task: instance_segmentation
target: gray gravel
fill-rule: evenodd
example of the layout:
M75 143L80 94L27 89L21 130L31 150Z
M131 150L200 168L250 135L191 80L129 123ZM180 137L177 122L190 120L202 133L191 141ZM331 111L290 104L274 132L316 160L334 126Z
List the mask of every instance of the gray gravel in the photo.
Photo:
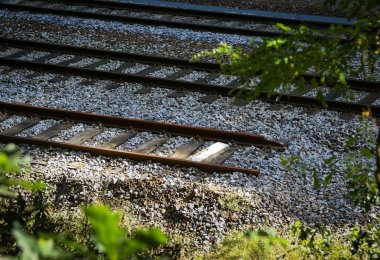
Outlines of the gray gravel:
M33 14L25 12L15 12L0 10L0 17L13 20L24 19L31 21L37 21L41 23L52 23L62 26L74 26L80 29L85 28L91 30L97 29L110 30L122 32L139 33L148 33L157 36L171 36L175 35L178 39L185 40L190 39L195 41L218 42L228 40L228 42L235 44L244 44L248 41L249 37L228 35L217 33L207 33L191 31L191 30L167 28L162 26L144 26L136 24L125 24L117 22L106 22L90 19L85 19L70 17L70 18L53 15L49 15Z
M356 129L360 126L359 116L350 121L341 120L338 112L323 110L311 116L304 113L304 109L291 106L283 106L280 111L267 111L268 104L257 100L245 106L231 106L231 98L221 97L212 104L204 104L198 100L205 94L189 93L180 98L167 98L171 90L155 88L148 94L135 96L134 91L144 86L140 84L122 83L120 88L109 90L103 88L113 82L100 80L88 85L77 85L85 79L78 77L69 77L67 81L52 83L47 81L53 74L30 79L22 76L32 72L27 70L17 70L5 75L0 73L0 101L27 103L35 105L161 121L190 125L240 131L263 135L269 139L289 140L286 150L282 151L252 147L241 147L225 164L260 169L261 173L259 178L240 173L223 174L202 172L196 169L183 169L155 163L141 162L90 155L84 153L51 148L41 148L33 146L21 146L24 151L35 159L48 161L46 166L33 166L36 171L34 178L41 177L55 187L48 199L60 208L73 210L83 203L116 200L131 204L132 210L145 225L157 224L168 230L174 230L183 235L193 236L195 247L208 248L219 241L224 235L232 230L242 230L271 225L281 230L297 218L309 224L326 223L334 228L343 228L347 225L367 222L367 216L354 206L347 197L347 188L343 179L344 173L339 172L328 189L317 191L313 189L311 175L304 181L299 176L299 172L290 173L280 166L281 155L300 155L304 161L320 166L323 160L334 154L342 160L345 140L357 133ZM208 48L225 36L161 28L152 35L156 42L146 42L147 36L136 37L137 33L148 32L154 28L61 17L21 14L15 17L15 13L0 11L0 17L12 19L12 26L5 26L0 34L32 39L41 39L81 46L85 45L173 56L189 56L207 45L185 45L175 45L176 41L168 36L209 42ZM233 192L242 196L245 207L237 212L224 209L218 199L227 192ZM131 149L159 134L140 133L118 149ZM187 140L181 137L172 139L154 154L169 155L181 144ZM92 126L77 124L62 133L53 140L63 141ZM101 143L116 134L116 130L106 128L104 133L90 140L87 144L94 145ZM18 122L22 119L10 119L0 124L0 131ZM128 31L129 42L115 41L112 33L118 36ZM41 28L26 24L20 18L41 22ZM186 80L195 80L206 75L186 75ZM228 36L232 43L243 40ZM327 169L319 167L320 174L325 174ZM108 171L109 166L122 170ZM163 77L166 72L154 72ZM0 23L5 25L9 23L3 19ZM53 26L65 26L60 30ZM378 214L378 208L373 211Z

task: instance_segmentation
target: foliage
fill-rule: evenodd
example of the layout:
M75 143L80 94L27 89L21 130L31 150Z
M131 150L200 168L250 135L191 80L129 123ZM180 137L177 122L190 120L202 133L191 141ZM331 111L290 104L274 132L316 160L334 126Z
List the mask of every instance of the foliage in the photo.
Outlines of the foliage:
M18 173L20 168L27 166L29 162L29 157L21 157L21 153L15 145L10 144L0 149L0 197L16 197L17 195L14 191L10 190L10 187L19 185L24 188L34 191L40 190L46 187L43 182L36 182L32 183L24 180L16 180L7 176L10 174Z
M94 235L93 240L100 252L104 252L110 260L124 259L128 257L134 256L138 253L146 250L150 248L154 248L167 243L167 238L159 229L153 228L146 230L138 230L130 240L127 236L127 230L121 227L119 227L121 218L119 213L111 213L107 206L94 205L89 207L85 208L85 213L94 231Z
M237 193L230 192L232 193L227 193L220 196L218 200L219 204L220 204L222 209L227 210L234 212L237 212L243 207L244 199L242 196Z
M233 92L236 96L248 99L253 99L265 94L269 97L276 92L287 94L295 90L299 93L303 93L307 85L312 87L317 91L317 96L326 107L326 103L323 97L323 88L333 86L335 91L342 91L349 95L347 77L362 77L368 79L373 79L375 74L375 63L379 57L380 49L380 15L378 11L375 15L368 16L369 8L375 9L380 7L380 0L350 1L339 1L343 9L351 16L358 16L363 19L357 20L354 26L345 27L336 25L332 25L326 30L315 29L302 25L298 28L292 28L282 24L277 24L278 28L284 32L284 36L273 38L253 39L248 48L235 47L223 42L218 48L195 55L194 60L204 57L213 57L220 63L223 73L230 75L237 75L246 87L237 89ZM327 0L326 5L336 4L336 0Z
M261 230L257 232L250 231L245 233L236 233L225 239L219 247L215 248L212 252L198 258L201 259L276 259L278 255L284 254L288 245L288 240L279 236L275 233L274 229L270 229L268 232ZM296 255L293 251L291 254L292 256Z
M267 232L260 230L256 232L251 231L246 233L235 233L224 240L221 245L216 248L212 252L197 258L202 259L335 259L339 260L348 259L378 259L380 255L380 218L375 218L374 223L365 228L355 226L346 234L340 236L321 226L311 227L297 221L292 225L290 234L287 238L277 235L273 228Z
M20 251L20 259L26 260L49 259L71 259L75 256L87 259L103 259L103 255L112 260L131 258L137 258L147 250L167 243L167 239L160 229L154 228L143 230L137 230L131 238L128 237L128 231L120 225L121 217L120 213L110 211L109 207L101 205L94 205L83 208L93 232L92 239L97 250L92 250L93 247L81 244L64 236L52 234L53 228L48 222L40 190L45 187L44 182L30 182L23 180L12 178L8 176L19 172L21 168L26 168L29 157L22 157L20 152L15 145L8 145L0 151L0 201L1 205L0 216L0 253L5 251L12 252L13 236ZM32 204L27 206L26 201L11 188L16 186L38 192ZM23 228L28 228L29 232L25 232Z
M42 181L30 182L23 179L16 179L14 175L21 170L26 168L30 159L27 157L22 157L20 152L16 146L12 144L10 144L0 149L0 233L0 240L2 247L0 247L0 254L6 248L10 248L13 243L12 236L12 228L14 222L18 222L29 228L30 232L34 233L38 228L50 228L45 224L46 216L45 212L43 208L40 191L46 188L45 184ZM34 192L38 192L32 201L32 203L28 203L13 190L18 187Z

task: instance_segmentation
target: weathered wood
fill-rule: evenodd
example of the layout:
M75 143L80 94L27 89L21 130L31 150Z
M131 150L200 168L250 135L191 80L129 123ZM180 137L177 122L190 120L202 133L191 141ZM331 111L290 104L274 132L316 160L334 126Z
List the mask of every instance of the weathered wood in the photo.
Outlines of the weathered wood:
M128 131L120 134L113 138L109 141L105 143L100 146L102 148L113 149L121 145L129 139L136 135L136 132L132 131Z
M125 69L126 71L126 69L134 66L137 64L134 62L128 62L124 63L117 68L110 71L112 72L119 73L123 73Z
M143 87L139 89L134 92L134 94L146 94L151 93L152 89L149 87Z
M241 98L234 98L231 104L235 106L245 106L250 102L246 100L247 99Z
M59 123L49 128L37 135L32 138L44 139L42 140L47 140L54 137L60 133L60 132L69 128L73 125L69 123Z
M186 96L186 93L183 91L175 91L170 93L166 96L169 98L178 98Z
M202 146L204 142L200 140L192 140L192 141L181 146L175 151L175 153L170 156L171 158L180 159L185 159L189 157L192 154L200 147Z
M5 57L8 58L19 58L27 55L32 52L29 50L21 50L19 51L14 53L7 56Z
M362 104L369 105L370 105L374 102L379 98L380 98L380 93L378 92L372 92L370 93L362 99L356 103Z
M66 60L65 60L56 64L57 65L63 66L67 66L74 63L78 62L84 59L85 58L81 56L77 56L70 59Z
M103 132L103 129L97 128L88 128L90 129L86 129L85 131L78 134L74 136L66 142L76 144L82 144L86 142L88 140Z
M208 74L204 77L200 78L195 81L197 83L201 83L208 84L212 81L219 77L221 75L217 73L210 73Z
M9 118L9 115L4 113L0 113L0 122L4 121Z
M110 90L116 89L121 87L121 84L119 83L112 83L109 85L104 87L105 89Z
M219 97L219 95L209 94L211 95L207 95L200 98L199 101L201 102L210 104L217 100Z
M237 79L233 80L225 85L225 87L230 87L235 88L240 86L243 85L240 81L240 79Z
M326 100L334 100L342 96L345 92L346 91L338 91L333 89L333 90L330 91L325 97Z
M50 53L48 54L33 60L35 62L45 62L52 59L57 57L61 55L57 53Z
M165 77L165 79L174 80L179 79L187 75L188 73L189 75L192 71L188 69L182 69L178 71Z
M109 62L110 61L106 59L102 59L98 61L87 65L85 66L84 67L84 68L91 69L96 69L96 68L101 66Z
M59 82L68 80L68 77L67 76L63 76L57 75L59 76L56 76L53 78L47 81L50 83L57 83Z
M143 144L135 149L134 152L145 153L150 153L152 152L162 145L168 141L168 138L153 138L153 139Z
M211 156L202 162L210 163L221 164L229 158L237 149L236 147L232 147L221 153L217 154L213 156Z
M227 144L219 142L218 142L211 145L200 151L194 155L189 158L193 161L202 162L214 159L217 156L226 151L231 147Z
M140 71L134 74L136 75L143 76L147 76L151 73L160 69L162 67L158 66L151 66L147 68Z
M26 129L31 127L37 124L40 120L35 118L29 118L16 125L3 131L2 134L7 135L14 135L19 133Z

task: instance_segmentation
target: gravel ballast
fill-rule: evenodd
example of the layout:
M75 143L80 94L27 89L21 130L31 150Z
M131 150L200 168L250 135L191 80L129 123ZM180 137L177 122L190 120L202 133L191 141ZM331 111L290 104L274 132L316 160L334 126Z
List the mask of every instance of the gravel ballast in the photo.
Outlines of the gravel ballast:
M302 107L284 106L278 111L266 110L271 105L260 101L252 102L245 106L231 106L232 98L221 97L210 105L198 101L204 94L188 92L184 97L172 98L166 97L172 90L155 88L148 94L138 95L133 93L144 86L140 84L122 83L120 88L105 90L111 81L100 80L84 85L78 84L88 79L69 76L67 80L52 83L48 81L55 74L44 74L36 78L25 78L32 70L15 70L5 74L0 74L0 100L66 109L196 126L240 131L263 135L269 139L282 140L287 142L286 150L281 151L251 147L240 147L224 164L250 168L259 168L262 174L258 178L240 173L222 174L216 173L210 174L194 169L171 167L157 163L141 162L90 155L85 153L51 148L21 145L25 154L29 154L36 160L47 161L46 165L32 165L35 172L30 178L41 178L54 187L47 199L57 207L73 210L84 203L118 200L130 203L131 211L146 225L159 225L169 232L178 232L186 236L193 237L194 247L208 248L219 241L224 235L234 230L272 226L281 230L298 218L308 224L326 224L335 229L343 229L356 223L364 223L368 221L367 215L354 206L347 196L347 188L342 174L337 174L328 189L314 190L310 174L304 181L298 172L289 172L281 166L281 158L285 155L298 155L306 162L319 167L319 174L325 174L328 170L322 166L323 160L334 154L340 160L344 157L344 142L357 133L356 129L361 125L358 116L350 121L341 120L338 112L322 110L312 115L307 115ZM28 14L17 14L0 10L0 23L4 29L0 34L3 36L70 44L76 46L87 46L174 57L191 57L194 52L212 48L224 37L235 43L242 43L246 38L163 28L157 31L150 27L121 25L114 23ZM153 153L164 156L172 154L176 148L188 140L181 137L175 137ZM225 193L232 193L240 195L242 208L237 211L225 208L221 202ZM161 134L139 133L118 149L129 149ZM63 141L88 128L101 126L77 124L53 139ZM102 144L117 134L119 130L105 128L102 134L88 141L86 145ZM44 121L41 125L19 135L36 134L56 122ZM0 124L0 131L18 123L23 118L12 117ZM173 72L171 68L153 72L158 77L164 77ZM222 85L228 83L226 78L221 77L213 83ZM184 78L193 81L206 75L197 75ZM116 62L103 65L107 69L116 67ZM153 31L152 35L142 34ZM380 214L376 208L373 213ZM88 63L74 65L81 66Z

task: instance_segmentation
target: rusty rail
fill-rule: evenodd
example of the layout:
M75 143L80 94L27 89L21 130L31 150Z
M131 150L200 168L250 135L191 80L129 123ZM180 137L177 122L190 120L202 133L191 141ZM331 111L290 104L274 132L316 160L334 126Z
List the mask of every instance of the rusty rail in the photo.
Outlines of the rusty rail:
M282 149L285 147L280 142L268 140L261 136L240 132L226 131L215 129L195 127L182 125L159 122L102 115L90 113L78 112L21 104L13 104L4 102L0 102L0 111L8 116L4 117L0 120L5 120L10 115L22 115L38 119L33 121L38 123L39 119L53 119L66 122L93 124L109 127L129 129L163 133L169 135L173 135L191 137L199 139L228 142L245 145L253 145L261 147L270 147L276 149ZM193 161L186 159L177 159L173 157L165 157L144 153L98 147L66 142L59 142L36 136L28 137L15 136L13 133L18 133L27 129L36 124L30 124L19 131L3 131L0 135L0 143L7 143L27 144L45 146L51 146L91 153L91 154L126 158L139 161L149 161L161 163L174 166L189 167L194 167L207 172L240 172L259 176L259 169L249 169L213 163Z
M128 118L90 113L70 111L52 108L40 107L23 104L13 104L4 102L0 102L0 110L13 114L21 114L41 118L45 118L61 120L68 120L73 122L77 122L93 124L100 124L107 127L123 128L126 129L133 128L131 129L153 132L160 132L173 135L192 137L199 137L203 139L216 141L229 142L244 145L252 145L264 147L283 148L283 145L279 142L267 140L262 135L255 135L242 132L230 131L225 131L216 129L196 127L162 122Z

